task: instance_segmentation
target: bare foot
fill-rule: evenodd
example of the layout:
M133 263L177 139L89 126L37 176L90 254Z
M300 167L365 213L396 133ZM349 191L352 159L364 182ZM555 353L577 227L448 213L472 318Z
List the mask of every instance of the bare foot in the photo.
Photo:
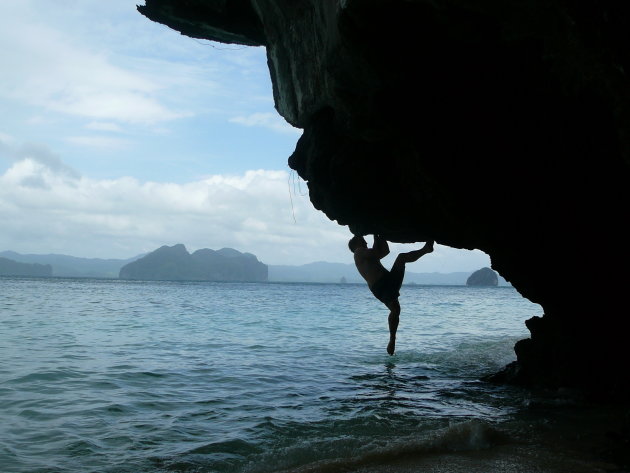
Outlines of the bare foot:
M426 242L423 248L423 250L427 253L433 252L434 241L432 240Z
M395 348L395 339L390 339L390 341L387 347L387 352L390 356L394 354Z

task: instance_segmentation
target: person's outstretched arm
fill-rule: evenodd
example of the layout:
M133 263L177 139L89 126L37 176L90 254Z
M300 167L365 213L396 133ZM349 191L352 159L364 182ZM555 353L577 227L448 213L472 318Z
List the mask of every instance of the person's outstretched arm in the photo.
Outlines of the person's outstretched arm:
M373 248L376 252L380 260L381 259L388 255L390 252L387 240L379 235L374 235L374 241Z

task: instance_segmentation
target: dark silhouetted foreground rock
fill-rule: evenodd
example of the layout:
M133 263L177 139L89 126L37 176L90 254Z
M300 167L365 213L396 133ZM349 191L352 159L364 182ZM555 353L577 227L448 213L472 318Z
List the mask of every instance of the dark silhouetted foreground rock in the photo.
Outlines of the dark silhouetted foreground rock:
M209 249L202 249L190 254L182 243L171 247L163 246L143 257L122 267L118 276L122 279L149 280L173 280L222 281L267 281L268 273L267 265L262 263L253 255L249 253L242 253L229 247L216 251Z
M21 263L0 256L0 276L24 276L47 277L52 276L52 268L50 265L34 264Z
M490 268L485 267L478 270L472 273L468 278L466 282L466 286L498 286L498 277L496 273Z
M531 338L516 347L518 366L514 382L555 386L582 386L604 393L630 388L629 354L624 326L628 278L591 278L584 274L614 274L630 267L628 211L630 207L630 1L604 0L594 2L501 0L493 3L470 0L147 0L140 13L190 36L231 43L266 46L276 108L290 124L305 129L288 163L308 184L310 199L315 207L356 234L380 234L394 243L433 240L451 247L482 250L491 256L492 267L524 296L543 307L545 316L529 323Z

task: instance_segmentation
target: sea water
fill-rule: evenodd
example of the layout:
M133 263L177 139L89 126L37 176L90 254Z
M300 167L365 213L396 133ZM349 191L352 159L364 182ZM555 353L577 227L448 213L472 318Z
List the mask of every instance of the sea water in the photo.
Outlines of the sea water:
M405 459L428 463L430 471L470 471L460 454L508 445L510 428L536 422L522 414L531 394L517 388L490 384L479 380L515 359L513 343L529 336L523 321L543 311L510 287L403 286L400 299L402 309L396 355L387 356L387 309L361 284L302 284L174 282L135 282L115 280L0 278L0 472L29 472L216 472L261 473L287 471L384 471ZM447 469L438 469L442 456L450 455ZM417 471L402 464L402 471Z

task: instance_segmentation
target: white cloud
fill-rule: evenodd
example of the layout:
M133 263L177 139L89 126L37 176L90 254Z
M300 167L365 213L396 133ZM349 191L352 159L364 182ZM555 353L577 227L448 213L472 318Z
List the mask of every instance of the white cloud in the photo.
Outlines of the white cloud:
M0 220L4 222L0 240L0 248L29 252L47 252L56 251L83 256L127 257L168 244L182 242L190 249L231 247L254 253L264 262L294 264L307 263L313 259L330 259L332 242L345 252L346 229L338 226L313 209L306 198L293 195L293 209L288 191L288 173L284 171L253 170L237 176L211 176L205 179L184 184L145 182L126 177L110 180L98 180L64 174L30 158L26 158L15 162L0 178Z
M113 132L123 132L122 128L118 124L109 122L89 122L85 127L90 130L98 131Z
M10 111L0 115L0 130L20 140L51 143L85 174L106 174L104 150L116 150L112 161L124 162L124 173L143 179L161 179L164 174L178 182L210 172L241 172L252 167L275 168L282 166L295 144L292 133L263 133L269 129L294 132L273 109L272 91L264 48L221 48L200 42L147 19L136 11L136 2L129 0L106 2L95 0L44 2L37 0L21 0L13 2L0 1L0 109ZM256 128L247 129L227 122L234 115ZM167 169L144 165L149 156ZM271 112L256 119L254 112ZM1 162L0 173L7 167Z
M224 114L236 109L248 111L261 95L270 101L270 85L263 48L226 49L208 46L148 20L137 12L133 1L124 6L87 0L73 4L50 5L35 1L21 0L17 2L0 2L0 62L2 69L0 76L0 98L11 100L16 104L34 107L39 120L52 112L84 118L96 122L149 125L210 112ZM279 129L279 125L268 122L270 126Z
M154 76L115 65L107 54L83 45L76 38L50 26L44 25L34 19L31 11L24 4L23 11L14 13L21 18L20 22L13 21L10 12L0 15L0 43L12 46L0 48L0 62L4 71L0 77L0 94L4 97L51 111L99 120L111 120L127 123L154 123L186 116L188 112L168 107L159 99L159 95L167 86L160 81L160 75Z
M294 133L298 134L302 133L302 130L294 127L289 124L277 113L254 113L246 116L237 116L229 119L229 122L251 127L262 127L276 132L285 133Z
M65 139L68 142L76 145L99 148L116 149L122 148L130 144L129 140L107 136L99 136L96 135L92 136L72 136Z
M78 173L73 169L63 162L59 156L51 151L46 147L41 145L28 143L18 147L16 141L11 139L4 142L0 136L0 156L7 158L11 161L17 161L28 160L37 163L55 173L72 177L78 177Z
M4 141L5 144L10 144L15 143L16 139L15 141L14 137L8 134L1 132L0 133L0 146L2 146Z
M240 175L216 175L184 184L144 182L128 177L106 180L91 179L70 173L61 165L52 165L34 157L26 157L16 161L0 178L0 220L4 223L0 236L0 248L29 253L46 253L55 252L88 257L112 257L123 258L153 250L165 244L184 243L189 249L230 247L253 253L266 264L303 264L315 261L353 262L347 247L348 229L328 220L322 213L315 210L306 196L289 188L290 176L286 171L252 170ZM479 251L462 251L438 245L432 255L410 266L408 271L425 272L445 272L474 270L489 265L488 256ZM383 262L388 267L398 251L409 251L414 246L391 244L392 256Z

